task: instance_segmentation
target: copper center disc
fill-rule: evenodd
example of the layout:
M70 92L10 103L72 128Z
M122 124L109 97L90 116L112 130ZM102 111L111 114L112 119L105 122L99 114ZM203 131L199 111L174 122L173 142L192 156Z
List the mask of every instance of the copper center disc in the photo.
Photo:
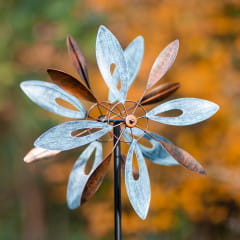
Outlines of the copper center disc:
M127 115L125 119L125 123L127 127L131 128L135 127L137 123L137 119L136 116L135 116L132 114L128 115Z

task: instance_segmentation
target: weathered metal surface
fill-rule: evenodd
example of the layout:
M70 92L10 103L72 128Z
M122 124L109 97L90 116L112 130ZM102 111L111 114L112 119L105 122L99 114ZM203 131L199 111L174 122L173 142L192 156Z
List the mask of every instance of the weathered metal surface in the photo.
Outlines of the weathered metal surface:
M129 76L129 79L127 83L128 85L128 89L129 89L135 79L141 65L144 52L144 40L142 36L138 36L130 43L124 51L124 55L127 63ZM116 67L113 74L113 81L115 86L117 86L120 78ZM111 102L117 101L119 99L115 97L110 88L109 91L109 95L108 100Z
M142 144L138 143L144 157L148 159L152 162L160 165L164 165L168 166L177 165L179 164L162 146L159 142L159 141L163 141L167 143L171 143L170 141L163 137L155 133L149 132L150 131L145 132L142 130L138 128L134 128L133 127L131 131L127 127L124 133L124 137L128 142L132 141L131 134L132 134L139 137L141 136L145 139L149 140L149 143L151 143L152 147L147 147Z
M75 163L73 168L70 174L67 189L67 200L68 206L70 209L74 209L80 206L83 192L88 181L91 176L95 171L97 167L101 164L102 160L102 145L99 141L95 141L91 143L90 143L87 148L83 151ZM95 155L93 164L91 169L87 175L85 170L87 163L94 151L95 151ZM92 192L92 188L88 191Z
M150 119L158 122L167 124L172 125L183 126L195 124L205 120L213 115L218 111L219 107L218 105L212 102L205 100L194 98L178 98L180 99L176 99L163 103L156 107L146 114L146 116ZM182 113L178 116L174 117L170 117L158 116L157 115L171 110L180 110Z
M85 203L88 199L89 200L92 195L94 195L100 186L106 174L110 164L112 153L110 153L101 163L95 170L91 175L87 182L83 191L82 197L81 200L81 204Z
M42 81L33 80L31 81L25 81L20 84L21 88L28 97L35 103L41 107L49 111L65 117L74 118L84 118L86 115L86 111L78 99L64 91L56 85L55 84ZM71 104L78 109L80 110L78 111L71 110L59 105L56 101L58 98L63 100Z
M143 97L140 104L143 105L153 104L165 99L175 92L180 86L180 83L163 83L165 84L161 84L155 88L150 92Z
M177 147L172 144L164 142L165 141L159 141L169 154L184 167L190 170L201 174L205 174L205 171L203 167L188 153L180 148Z
M158 56L155 61L150 72L148 80L146 89L148 89L150 88L158 82L169 69L172 65L176 57L178 50L179 46L179 42L180 41L176 40L172 42L166 47L164 49Z
M24 158L24 161L27 163L29 163L40 160L45 160L55 156L56 155L62 151L54 150L49 150L41 148L35 147L28 152Z
M89 89L83 84L75 78L72 76L66 73L59 70L52 69L48 69L47 71L52 81L67 92L73 95L78 98L87 100L93 102L97 102L96 98L90 89Z
M145 219L147 215L149 207L150 201L151 196L150 183L147 167L144 158L136 140L134 140L131 144L127 155L125 167L125 181L127 193L130 201L135 211L139 216L140 218ZM139 175L138 179L134 179L133 172L133 165L132 167L133 155L135 152L138 164L139 171Z
M67 45L69 56L70 56L77 71L82 80L85 82L86 86L90 89L90 86L88 74L86 62L84 57L80 49L72 36L68 36L67 39Z
M122 49L118 41L112 33L104 26L100 26L98 32L96 42L96 57L99 69L102 75L102 76L112 93L120 102L124 102L126 98L128 87L128 82L129 78L128 69L127 63ZM112 73L111 72L111 65L115 65L118 72L121 84L121 91L117 89L117 87L114 82Z
M67 150L75 148L80 146L85 145L101 137L112 129L112 126L105 123L87 120L81 120L77 121L70 121L56 126L50 129L41 135L34 143L34 146L44 148L50 150ZM72 136L72 132L82 129L89 129L91 132L91 128L98 129L102 129L93 133L89 133L88 135L84 136L76 137L78 136Z

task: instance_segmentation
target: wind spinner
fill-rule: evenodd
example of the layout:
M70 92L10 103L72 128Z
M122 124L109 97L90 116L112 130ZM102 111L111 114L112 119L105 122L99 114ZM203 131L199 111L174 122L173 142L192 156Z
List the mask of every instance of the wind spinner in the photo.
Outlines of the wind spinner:
M45 109L62 116L79 120L69 121L56 126L43 133L34 143L35 147L27 154L24 160L29 162L53 156L63 151L87 145L77 160L70 174L67 190L67 202L70 209L75 209L87 201L98 189L108 169L113 151L114 154L115 223L115 239L121 239L121 167L123 164L126 189L131 205L140 218L145 219L148 212L150 201L150 182L147 168L144 157L154 163L162 165L173 165L180 164L192 171L204 174L204 169L190 154L174 145L168 140L159 135L148 130L149 122L153 121L169 125L186 126L201 122L216 113L219 108L216 104L209 101L195 98L180 98L162 103L147 112L144 106L157 103L166 98L181 86L177 83L161 84L152 89L172 65L176 57L179 45L178 40L173 41L157 57L153 65L148 78L146 88L139 101L127 100L127 93L136 76L142 61L144 49L144 40L140 35L132 41L124 51L114 35L104 26L99 26L96 42L96 57L98 66L102 76L109 89L108 101L99 101L92 92L85 60L74 39L70 35L67 39L68 50L74 65L82 81L77 79L70 75L59 70L49 69L47 71L53 83L35 80L22 82L21 87L25 94L35 103ZM113 150L103 159L103 145L104 141L113 141ZM95 158L91 169L87 174L85 170L88 160L94 152ZM120 147L121 142L126 142L129 146L127 156L122 155ZM181 113L176 116L165 116L161 114L172 110L180 110ZM93 104L87 111L80 100L85 100ZM74 106L74 111L58 101L60 99ZM135 153L138 165L138 170L133 167L133 157ZM153 146L150 148L139 142L142 138ZM112 65L116 68L112 71Z

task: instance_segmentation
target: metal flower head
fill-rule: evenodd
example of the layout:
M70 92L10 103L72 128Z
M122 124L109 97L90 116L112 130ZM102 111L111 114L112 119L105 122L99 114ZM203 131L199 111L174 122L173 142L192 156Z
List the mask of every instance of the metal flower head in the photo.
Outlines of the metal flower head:
M67 190L67 201L69 208L74 209L88 200L98 189L107 171L111 158L111 153L103 159L102 146L107 134L111 136L110 141L115 137L111 130L117 126L121 125L121 133L118 141L128 142L129 148L127 155L123 156L125 183L130 202L138 215L143 219L147 216L150 200L150 184L147 167L144 158L148 159L154 163L165 165L173 165L180 164L193 171L204 174L204 168L189 154L161 136L148 130L149 120L170 125L185 126L200 122L212 116L218 109L217 105L208 101L195 98L181 98L165 102L157 106L147 113L144 105L156 103L167 97L179 88L179 83L162 84L148 92L161 78L168 70L173 63L177 54L179 44L178 40L171 42L157 57L150 72L146 88L140 100L136 101L127 100L127 93L137 74L143 57L144 47L144 42L141 36L134 39L124 51L114 35L104 26L100 26L96 41L96 57L99 69L105 82L109 89L108 101L100 102L92 92L84 57L72 37L67 38L68 50L75 67L83 82L64 72L52 69L47 69L53 83L35 80L22 82L20 87L33 102L46 109L62 116L81 120L70 121L56 126L43 133L34 143L35 147L25 156L25 161L29 162L43 158L47 158L65 150L76 148L84 145L88 145L78 158L70 174ZM85 168L89 158L95 153L95 158L90 172L86 173ZM179 115L173 117L160 115L163 113L175 109L182 111ZM87 111L79 99L83 99L93 103L92 107ZM76 109L70 109L59 103L58 98L73 105ZM138 141L142 138L151 143L152 147L148 148ZM133 157L134 153L138 163L138 172L133 166ZM116 66L112 72L112 65Z

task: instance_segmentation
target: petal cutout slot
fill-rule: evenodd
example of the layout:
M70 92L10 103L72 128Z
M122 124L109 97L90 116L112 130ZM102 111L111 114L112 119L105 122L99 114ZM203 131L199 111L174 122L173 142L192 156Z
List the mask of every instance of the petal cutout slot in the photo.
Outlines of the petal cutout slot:
M124 55L127 63L129 74L129 79L127 83L128 85L128 90L135 79L135 78L138 72L142 62L144 51L144 41L143 37L139 36L138 36L130 43L124 51ZM120 78L118 72L116 68L113 74L113 81L115 86L118 86ZM110 102L113 102L118 100L114 95L111 90L110 88L109 91L109 96L108 98Z
M90 89L90 85L89 80L87 67L85 59L80 49L72 36L68 36L67 39L67 45L69 56L71 57L73 64L82 80L85 82L86 86Z
M105 123L93 121L85 120L81 120L77 121L70 121L56 126L50 129L41 135L34 143L34 146L44 148L50 150L62 150L60 151L72 149L89 143L101 137L112 129L112 126ZM102 128L99 131L82 136L78 137L76 136L72 136L72 132L82 129L90 129L92 128Z
M125 167L125 181L127 193L130 201L135 211L139 216L140 218L145 219L147 215L149 207L150 201L151 190L150 189L150 182L147 167L144 158L140 149L135 139L131 144L127 155ZM139 172L139 176L137 180L134 179L133 172L133 163L132 165L133 158L133 154L136 154L136 157L138 162Z
M179 42L180 41L176 40L172 42L166 47L164 49L158 56L155 61L150 72L148 80L146 89L148 89L152 87L154 85L162 78L172 65L176 57L178 50L179 46Z
M205 171L201 164L196 161L190 154L180 148L177 147L172 144L164 142L165 141L159 141L160 143L173 158L181 164L181 165L190 170L201 174L205 174Z
M74 118L84 118L86 115L86 111L78 99L64 91L56 85L52 83L41 81L33 80L31 81L25 81L20 84L21 89L22 89L27 96L35 103L45 109L49 111L65 117ZM56 99L60 99L59 98L67 102L77 108L80 111L77 111L71 110L59 105L56 101Z
M194 98L180 98L178 99L172 100L164 103L154 108L149 112L145 115L150 119L161 123L163 123L171 125L184 126L193 124L198 123L207 119L213 115L218 111L219 107L218 105L212 102L205 100ZM157 115L171 110L178 110L182 111L182 114L176 117L165 117L157 116Z
M65 108L72 109L70 110L78 111L78 110L75 106L68 102L60 98L56 98L55 101L57 104Z
M97 102L96 98L90 89L88 88L75 78L72 76L66 73L59 70L53 69L48 69L47 71L52 81L67 92L73 95L78 98L87 100L93 102Z
M83 192L88 181L91 176L100 164L101 164L102 160L102 145L100 142L94 141L83 151L77 160L70 174L67 189L67 202L70 209L74 209L80 206ZM87 173L86 172L86 168L90 159L93 154L94 158L93 163L91 167Z
M96 57L99 69L108 87L114 95L116 99L117 99L121 102L125 101L128 88L128 69L126 61L124 55L123 51L118 41L112 33L104 26L100 26L98 32L96 42ZM121 91L118 90L116 84L114 79L113 81L113 76L110 68L112 64L115 64L121 83Z
M126 157L123 153L121 156L121 158L122 162L121 160L122 166L121 164L123 172L123 173L125 177L125 171ZM135 180L139 178L139 173L138 169L136 169L133 165L133 176Z
M173 110L169 110L158 114L155 116L166 117L176 117L180 116L183 112L181 110L177 109L171 109Z

